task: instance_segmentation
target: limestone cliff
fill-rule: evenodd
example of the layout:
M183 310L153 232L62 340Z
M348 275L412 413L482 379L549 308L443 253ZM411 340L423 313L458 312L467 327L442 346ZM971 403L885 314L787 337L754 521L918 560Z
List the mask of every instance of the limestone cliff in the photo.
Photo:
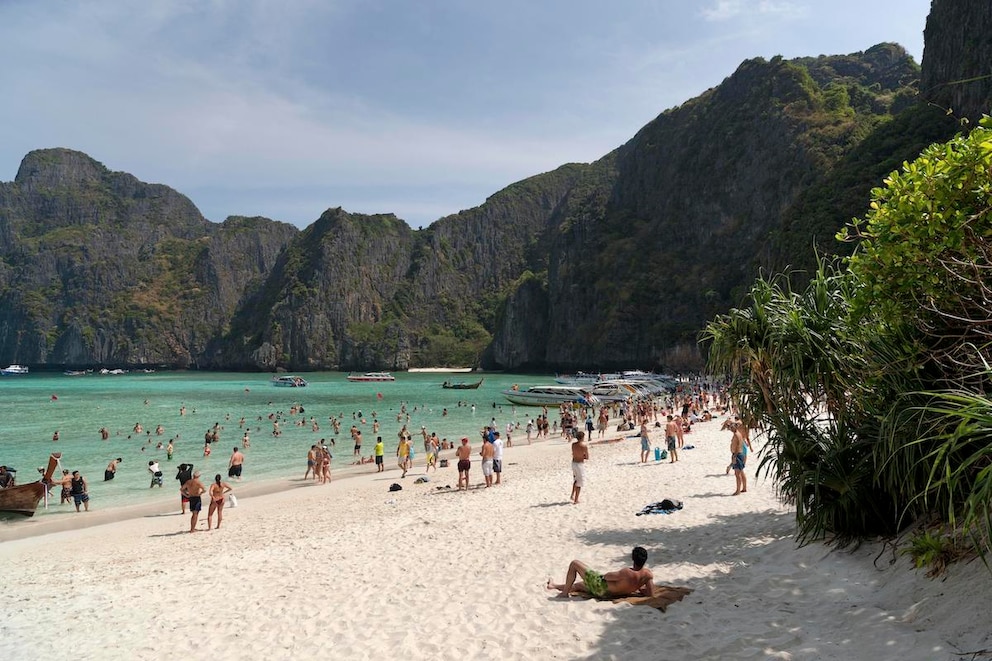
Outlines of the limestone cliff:
M362 215L331 208L304 230L262 218L233 217L220 224L207 222L187 198L163 185L143 183L127 173L113 172L84 154L64 149L39 150L26 155L13 182L0 183L0 361L48 366L157 365L219 369L366 369L451 364L516 369L645 367L688 370L701 364L695 336L711 316L738 303L759 268L808 267L813 251L844 250L830 239L842 224L863 211L870 187L929 142L946 139L965 117L972 121L989 107L990 3L975 0L934 0L922 71L898 45L882 44L848 55L746 61L720 85L658 116L622 146L592 164L570 164L506 187L475 208L450 215L417 232L392 214Z
M924 32L925 44L919 93L925 101L947 111L957 118L966 119L973 125L982 115L992 113L992 16L992 3L985 0L933 0Z
M0 185L0 361L72 366L165 364L184 367L194 364L209 340L225 326L249 286L265 273L296 228L266 220L231 219L219 226L205 220L188 198L165 186L142 183L129 174L110 171L83 153L62 149L33 151L24 158L14 182Z

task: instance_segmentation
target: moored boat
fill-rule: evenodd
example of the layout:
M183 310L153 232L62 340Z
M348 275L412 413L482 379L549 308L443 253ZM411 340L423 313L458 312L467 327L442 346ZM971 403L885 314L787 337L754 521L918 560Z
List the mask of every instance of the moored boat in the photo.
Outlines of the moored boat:
M469 373L473 371L473 368L469 367L427 367L423 368L409 368L407 371L411 373Z
M52 477L58 465L62 453L52 453L49 458L48 465L40 480L22 485L0 488L0 512L8 512L20 514L26 516L33 516L41 499L45 496L50 485Z
M5 376L14 375L24 375L29 373L29 369L28 367L16 364L12 364L6 368L0 369L0 374Z
M367 372L363 374L349 374L347 378L348 381L357 382L374 382L395 381L395 378L390 373L384 372Z
M442 388L449 389L457 389L461 390L466 389L478 389L484 381L484 378L480 378L480 380L474 383L456 382L446 381L442 384Z
M595 398L591 397L585 387L560 385L538 385L521 390L515 387L501 392L506 399L515 404L526 406L539 406L552 405L556 406L565 403L574 402L587 404L595 402Z
M273 386L284 387L308 387L308 382L301 377L294 375L277 375L272 377L271 382Z

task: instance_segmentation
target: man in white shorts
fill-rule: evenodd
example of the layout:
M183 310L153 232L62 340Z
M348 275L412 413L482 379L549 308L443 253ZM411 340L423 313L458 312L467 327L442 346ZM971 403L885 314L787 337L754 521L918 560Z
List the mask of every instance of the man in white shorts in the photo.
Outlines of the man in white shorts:
M574 504L578 504L581 489L584 485L585 477L585 463L589 458L588 446L585 441L585 433L578 430L575 434L575 441L571 444L573 483L571 497Z
M492 486L493 482L493 461L495 450L492 442L484 441L480 453L482 460L482 469L485 480L485 484L487 488Z

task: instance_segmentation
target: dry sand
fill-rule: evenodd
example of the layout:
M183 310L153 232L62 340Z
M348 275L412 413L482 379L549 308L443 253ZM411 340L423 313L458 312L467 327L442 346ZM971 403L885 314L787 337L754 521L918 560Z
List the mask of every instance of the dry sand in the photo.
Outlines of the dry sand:
M841 553L818 544L795 548L792 513L778 504L770 484L754 477L757 460L750 458L748 493L733 498L734 479L725 473L730 435L715 422L696 425L679 462L640 464L638 439L592 445L588 482L579 505L570 504L569 448L561 439L506 449L503 485L466 492L435 489L456 483L455 461L418 486L422 465L402 481L396 469L377 476L369 466L357 478L254 496L241 489L239 507L227 509L223 529L187 534L188 519L167 507L124 513L67 515L62 526L132 518L20 539L13 538L54 528L6 526L0 550L0 647L5 658L27 661L55 656L75 659L529 659L955 659L992 646L986 615L992 575L979 561L953 567L944 580L931 580L911 568L909 559L877 544ZM549 577L562 582L569 559L579 558L604 571L626 565L633 545L646 546L657 581L692 588L694 592L664 613L648 607L556 597L543 586ZM636 515L643 506L667 497L683 500L685 509L669 515ZM483 481L477 460L471 470L473 484ZM392 482L403 482L402 492L387 492ZM655 445L662 442L660 429L651 432Z

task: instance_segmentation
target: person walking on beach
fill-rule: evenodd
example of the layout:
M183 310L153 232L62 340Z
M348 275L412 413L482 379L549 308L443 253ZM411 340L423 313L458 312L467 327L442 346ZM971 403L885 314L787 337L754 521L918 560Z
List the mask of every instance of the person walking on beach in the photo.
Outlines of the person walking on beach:
M493 442L489 441L483 441L480 453L482 460L481 464L485 482L487 488L491 487L493 483L493 459L494 453Z
M585 463L589 458L588 446L585 441L584 436L584 432L580 431L575 433L575 440L571 445L573 484L571 495L573 504L578 504L581 489L584 485L585 479Z
M235 477L239 482L241 479L243 464L245 456L237 446L234 446L231 457L229 461L228 477Z
M670 457L670 463L678 462L677 439L679 424L673 420L673 416L669 414L667 417L667 422L665 430L667 447Z
M410 442L407 434L401 434L398 446L397 445L396 455L398 458L398 464L402 471L401 477L405 477L410 467Z
M320 480L323 485L331 482L331 455L328 446L321 446L318 457L318 462L320 474Z
M374 448L374 454L377 472L384 472L384 444L381 436L378 436Z
M200 471L195 471L190 479L185 483L181 489L181 493L188 499L191 516L190 523L190 533L196 532L196 527L200 511L202 510L202 495L206 490L200 479Z
M89 506L88 483L78 470L72 472L72 476L70 482L70 492L74 501L76 511L80 512L80 504L84 505L85 511L89 511Z
M471 448L468 437L461 438L461 444L456 450L456 456L458 460L457 464L457 468L459 475L457 486L458 489L463 489L463 484L466 491L469 487L469 471L471 467Z
M110 461L105 471L104 481L108 481L114 479L116 472L118 463L122 462L122 458L119 457Z
M650 444L649 433L646 419L643 419L640 428L641 454L641 463L647 463L650 450Z
M438 467L440 447L440 442L436 434L432 432L430 439L430 444L427 459L427 464L425 468L425 475L433 467L436 473Z
M214 482L209 489L210 505L209 503L207 522L208 520L208 530L211 530L213 513L217 513L217 530L221 527L224 506L225 504L225 494L232 492L231 486L227 483L221 481L221 475L216 473Z
M731 443L732 466L735 475L736 489L733 495L735 496L747 491L746 475L744 471L745 467L745 446L743 434L740 431L740 424L731 425L733 432Z
M316 467L317 453L317 445L311 445L311 447L307 454L307 468L304 476L304 480L308 479L312 472L314 479L316 480L318 476Z
M497 485L501 484L501 476L503 464L503 454L504 446L503 441L498 432L494 434L494 439L492 443L494 453L493 454L493 471L495 475L495 484Z
M645 548L637 546L632 551L632 567L601 574L591 569L580 560L573 560L569 565L564 584L555 584L549 579L546 587L550 590L558 590L561 597L568 597L574 592L584 592L598 598L617 597L636 595L650 597L654 595L653 573L645 567L648 555Z

